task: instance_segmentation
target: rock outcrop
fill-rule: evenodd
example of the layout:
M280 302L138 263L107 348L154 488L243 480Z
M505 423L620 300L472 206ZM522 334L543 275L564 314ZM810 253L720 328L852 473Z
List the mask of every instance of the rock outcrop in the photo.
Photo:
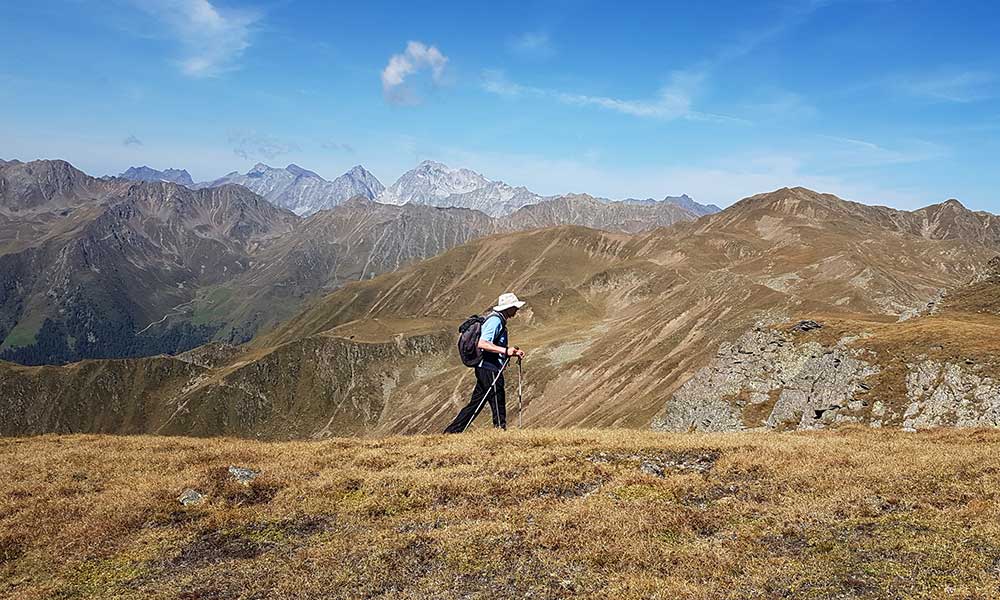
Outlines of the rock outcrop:
M869 391L865 379L880 372L876 365L864 359L861 352L840 344L828 348L816 342L794 343L791 334L758 324L735 342L722 344L714 360L681 386L652 425L654 429L668 431L731 431L757 427L811 429L846 422L858 421L861 411L867 407L867 400L860 398Z
M1000 427L1000 383L992 377L971 372L977 365L966 365L926 360L915 364L909 364L906 379L906 388L908 404L902 416L902 424L905 429L913 430L944 426L971 427ZM882 408L880 418L891 421L893 415ZM872 422L880 424L881 420Z

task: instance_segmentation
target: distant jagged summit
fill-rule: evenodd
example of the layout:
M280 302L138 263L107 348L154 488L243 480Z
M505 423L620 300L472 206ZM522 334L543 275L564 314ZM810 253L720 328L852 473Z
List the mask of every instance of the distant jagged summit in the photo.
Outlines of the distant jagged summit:
M291 163L286 168L275 168L260 162L245 174L234 172L213 181L201 184L197 187L215 187L227 184L236 184L245 186L278 206L288 209L301 216L307 216L324 209L332 208L355 196L373 199L385 189L378 179L360 164L330 182L316 173Z
M667 196L660 200L656 200L652 198L640 199L630 198L623 200L624 203L645 206L654 206L661 203L666 203L674 205L689 211L700 217L719 212L723 209L713 204L704 205L694 201L691 197L686 194L680 196Z
M405 173L391 186L375 199L380 203L400 205L409 203L442 207L455 207L475 209L494 217L507 215L523 206L540 202L544 198L523 187L513 187L501 181L493 181L474 171L462 168L456 169L435 161L425 160L413 169Z
M570 194L544 200L536 204L525 206L512 213L505 221L512 231L551 227L570 224L608 231L618 231L638 233L684 221L693 221L701 215L673 203L654 201L648 204L624 201L610 201L585 194Z
M667 196L663 200L647 199L629 199L617 201L580 194L566 194L551 196L542 196L522 186L512 186L502 181L490 180L479 173L466 168L453 168L436 161L425 160L411 170L405 173L375 200L381 203L397 205L416 204L440 207L454 207L478 210L494 217L507 217L522 208L552 200L568 199L575 202L561 204L567 206L581 206L580 199L589 198L595 202L614 205L631 205L649 207L669 205L682 209L685 214L698 217L719 212L720 208L714 205L703 205L693 201L689 196ZM660 225L667 210L653 220ZM535 213L536 217L551 210L551 206L546 210Z
M174 183L190 187L194 187L194 182L190 175L186 170L169 168L161 171L145 166L136 167L132 166L117 177L135 181L144 181L151 182L162 181Z

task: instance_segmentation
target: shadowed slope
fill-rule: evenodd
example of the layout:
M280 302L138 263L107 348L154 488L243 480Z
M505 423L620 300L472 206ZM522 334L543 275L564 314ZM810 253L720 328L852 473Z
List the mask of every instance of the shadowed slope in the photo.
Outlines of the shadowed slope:
M0 171L9 196L33 203L5 211L12 218L0 228L8 251L0 256L0 350L5 358L31 364L75 360L86 357L131 356L187 349L204 341L208 336L188 323L153 335L142 335L147 327L192 299L195 289L227 279L249 267L248 256L269 239L291 230L296 218L241 187L231 186L195 192L174 184L91 179L62 161L38 161L22 165L6 166ZM39 235L25 238L26 229Z

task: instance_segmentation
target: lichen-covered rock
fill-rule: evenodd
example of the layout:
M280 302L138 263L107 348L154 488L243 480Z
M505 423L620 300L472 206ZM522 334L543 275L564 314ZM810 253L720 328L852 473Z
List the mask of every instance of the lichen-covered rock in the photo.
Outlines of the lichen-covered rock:
M230 466L228 469L229 474L239 483L247 487L259 474L258 472L248 468L234 466Z
M987 426L993 427L1000 426L1000 384L992 378L968 372L962 365L954 363L943 363L932 360L910 365L906 380L907 398L909 403L903 415L903 427L909 429L922 429L940 426L974 427Z
M797 372L785 374L779 396L766 422L769 427L795 423L796 428L814 428L833 423L853 422L858 420L857 414L864 406L865 400L855 400L855 395L863 395L866 390L862 385L863 380L879 372L878 367L856 357L853 352L841 347L825 349L815 342L798 347L801 367Z
M867 394L866 378L878 373L879 367L862 359L861 352L842 345L826 348L815 342L796 344L790 334L758 325L733 343L723 343L712 363L700 370L676 392L653 423L653 429L672 431L727 431L758 427L819 428L830 424L855 421L868 402L855 397Z
M178 501L185 506L196 505L201 503L205 500L205 496L196 490L191 489L187 489L178 497Z

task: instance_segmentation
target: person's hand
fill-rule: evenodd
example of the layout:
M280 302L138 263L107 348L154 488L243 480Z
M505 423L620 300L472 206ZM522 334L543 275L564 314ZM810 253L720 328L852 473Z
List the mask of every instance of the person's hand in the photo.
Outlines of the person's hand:
M515 357L522 358L525 356L525 352L516 347L515 347L511 349L510 349L509 353L511 357Z

